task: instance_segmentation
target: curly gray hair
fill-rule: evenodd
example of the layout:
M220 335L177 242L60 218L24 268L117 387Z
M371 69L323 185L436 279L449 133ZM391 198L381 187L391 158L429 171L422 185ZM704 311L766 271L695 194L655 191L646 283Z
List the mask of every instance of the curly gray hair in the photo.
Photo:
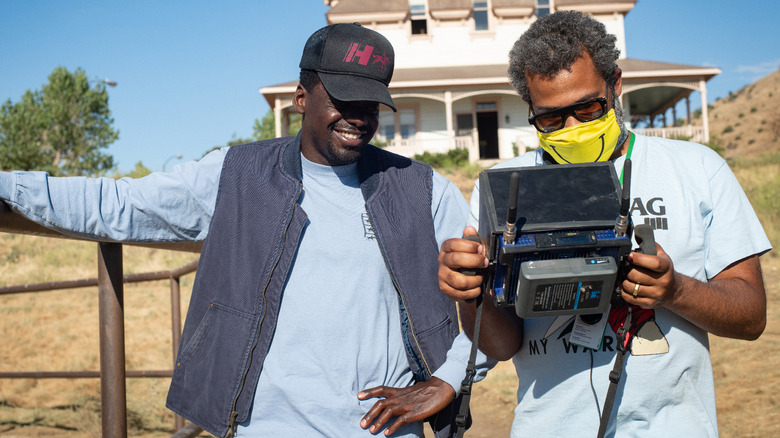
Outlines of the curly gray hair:
M526 74L540 75L550 79L563 69L567 69L587 50L600 74L610 86L614 87L614 74L619 53L615 45L616 37L607 33L606 26L590 16L577 11L560 11L544 17L533 23L530 27L515 43L509 54L508 76L512 85L524 101L530 104L530 97L528 89Z
M624 122L624 116L620 98L615 91L617 62L620 53L616 46L616 37L608 33L604 24L590 16L577 11L559 11L537 20L515 43L509 54L508 78L522 99L530 106L531 102L527 81L527 73L551 78L564 69L569 69L575 61L581 57L585 49L590 55L598 72L605 80L612 96L612 104L621 132L617 145L622 144L628 136L628 130Z

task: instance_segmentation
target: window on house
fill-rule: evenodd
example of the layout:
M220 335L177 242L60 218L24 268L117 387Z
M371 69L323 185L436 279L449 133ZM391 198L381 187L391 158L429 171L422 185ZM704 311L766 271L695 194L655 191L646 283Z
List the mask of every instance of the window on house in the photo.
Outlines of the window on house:
M458 114L456 119L457 127L456 136L466 136L471 135L474 126L473 119L473 115L470 113L466 113L464 114Z
M423 35L427 34L426 0L409 0L410 7L411 29L412 35Z
M536 15L538 18L542 18L550 13L550 0L535 0Z
M379 118L379 125L377 133L379 137L383 140L388 141L393 139L395 135L395 121L394 112L390 111L380 111Z
M395 140L409 139L414 138L417 132L417 111L413 108L399 108L397 113L390 110L380 110L379 119L379 126L377 131L378 137L382 140L389 142Z
M406 139L413 138L416 133L416 110L409 108L405 109L399 109L398 113L399 125L400 134L402 139Z
M473 4L473 16L474 20L475 30L479 31L482 30L488 30L488 10L487 1L475 1Z

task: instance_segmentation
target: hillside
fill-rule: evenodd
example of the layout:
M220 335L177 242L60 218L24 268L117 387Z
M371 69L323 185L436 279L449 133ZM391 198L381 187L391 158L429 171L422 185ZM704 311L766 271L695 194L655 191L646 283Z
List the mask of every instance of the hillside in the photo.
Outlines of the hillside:
M757 158L765 154L780 151L780 107L776 104L780 98L780 69L773 73L739 90L719 99L709 107L709 119L712 142L722 148L725 157L729 159ZM701 114L698 110L693 125L701 125Z

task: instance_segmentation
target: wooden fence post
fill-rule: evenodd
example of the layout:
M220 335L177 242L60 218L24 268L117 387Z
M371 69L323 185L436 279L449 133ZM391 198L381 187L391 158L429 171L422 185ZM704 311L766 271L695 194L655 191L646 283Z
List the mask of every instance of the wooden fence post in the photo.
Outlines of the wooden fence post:
M100 343L101 396L102 437L107 438L127 438L126 401L124 323L122 244L116 243L98 243L98 280Z

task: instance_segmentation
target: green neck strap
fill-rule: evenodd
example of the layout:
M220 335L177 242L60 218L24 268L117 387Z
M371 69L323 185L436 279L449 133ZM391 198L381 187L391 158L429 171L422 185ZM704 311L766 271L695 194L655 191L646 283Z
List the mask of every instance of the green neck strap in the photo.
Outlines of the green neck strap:
M635 136L633 132L629 132L629 145L628 150L625 157L627 160L631 158L631 156L635 140ZM623 170L621 170L621 175L620 173L619 181L622 187L623 179Z

